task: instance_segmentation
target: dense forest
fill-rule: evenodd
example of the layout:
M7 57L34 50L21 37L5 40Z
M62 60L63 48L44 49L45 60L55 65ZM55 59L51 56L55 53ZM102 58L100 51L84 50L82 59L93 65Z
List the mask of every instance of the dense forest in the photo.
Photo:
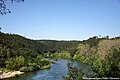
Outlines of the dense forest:
M57 52L59 53L63 51L68 51L70 52L74 49L72 48L76 48L79 43L79 41L63 41L47 40L34 40L28 39L19 35L13 34L8 34L8 33L6 34L1 32L0 35L0 66L1 68L5 68L13 70L16 69L14 70L19 70L21 68L23 69L27 67L30 67L30 70L28 69L27 71L39 69L40 69L42 65L43 66L49 64L49 63L50 62L43 57L47 57L43 54L48 53L52 53L50 54ZM31 69L31 64L32 66L33 69ZM25 70L26 72L26 69Z
M0 32L0 70L6 69L11 70L29 71L33 71L35 70L42 69L44 65L45 66L49 66L50 62L47 58L49 58L47 57L59 59L57 58L72 59L77 60L86 64L90 66L90 67L98 74L92 77L120 77L120 37L110 38L110 40L108 36L100 38L99 38L96 36L90 38L86 40L80 41L65 41L47 40L32 40L19 35ZM75 77L74 76L81 79L80 75L77 76L76 74L80 74L79 73L75 67L74 68L70 66L67 67L72 68L69 72L70 73L66 78L65 76L65 80L74 80ZM71 71L72 69L72 73Z

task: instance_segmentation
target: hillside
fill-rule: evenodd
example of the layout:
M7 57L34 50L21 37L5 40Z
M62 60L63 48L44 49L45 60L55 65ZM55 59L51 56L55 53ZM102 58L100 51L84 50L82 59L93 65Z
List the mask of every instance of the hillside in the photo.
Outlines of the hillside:
M35 57L37 54L49 53L48 52L52 53L64 51L69 51L77 47L77 45L81 42L77 41L63 41L47 40L34 40L28 39L22 36L14 34L6 34L1 32L0 35L0 53L1 51L0 56L1 61L0 64L1 66L5 66L5 61L9 56L9 58L17 56L25 56L23 57L28 58L28 55L31 56Z
M90 66L97 74L97 75L93 77L119 77L120 73L120 37L117 37L109 39L109 37L99 38L96 36L90 38L86 40L80 41L65 41L47 40L34 40L28 39L22 36L14 34L6 34L1 32L0 35L0 68L6 68L12 70L30 71L36 70L38 69L42 69L42 67L50 64L50 61L46 59L45 60L46 53L50 57L58 59L58 58L71 59L77 60L86 64Z
M96 40L94 40L95 41L97 41L97 44L93 46L92 46L89 44L91 43L87 44L89 43L87 41L78 45L76 54L74 55L73 59L75 59L87 64L88 65L92 67L93 69L97 74L96 76L101 77L120 77L120 38L118 37L110 39L97 39L96 37ZM92 45L93 45L93 40L92 40L91 44L92 42ZM94 42L95 44L96 42Z

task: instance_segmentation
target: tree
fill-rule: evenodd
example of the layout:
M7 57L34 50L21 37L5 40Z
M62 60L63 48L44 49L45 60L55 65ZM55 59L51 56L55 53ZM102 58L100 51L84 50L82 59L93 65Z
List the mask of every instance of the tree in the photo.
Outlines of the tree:
M1 32L1 26L0 28L0 34Z
M90 47L94 47L94 46L98 45L99 41L98 37L97 36L93 36L95 37L92 37L87 40L86 41L85 43L89 44Z
M7 7L6 2L7 1L9 0L0 0L0 14L2 15L6 14L5 15L8 13L12 13L11 12ZM25 1L23 0L10 0L11 3L16 2L16 3L23 2Z
M84 75L82 71L77 68L78 67L73 66L73 63L68 62L67 67L68 65L68 75L67 76L63 76L63 80L83 80L82 77Z
M108 54L110 55L106 57L107 60L106 65L108 65L104 67L108 70L104 71L106 72L106 76L109 77L120 77L120 48L116 49L117 48L113 49L112 53Z
M18 70L25 65L25 58L22 56L18 56L20 57L13 58L9 58L5 61L6 65L6 67L13 70L13 69Z

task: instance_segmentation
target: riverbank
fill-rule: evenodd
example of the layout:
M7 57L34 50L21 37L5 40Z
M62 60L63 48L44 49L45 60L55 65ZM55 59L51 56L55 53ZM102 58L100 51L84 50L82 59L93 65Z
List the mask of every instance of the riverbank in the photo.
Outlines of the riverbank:
M6 68L1 68L0 71L0 79L4 79L16 76L18 76L25 73L26 72L32 72L37 70L39 69L35 69L30 71L29 68L29 67L24 67L24 69L19 71L16 71L10 70ZM52 68L50 66L50 64L47 65L45 65L40 68L40 70L48 69ZM53 60L49 60L51 61L49 62L55 64L57 62ZM33 65L32 67L34 67ZM31 69L32 68L30 68L30 69Z
M3 72L3 74L0 74L0 79L3 79L13 77L17 75L25 74L23 73L25 72L16 71L12 72Z

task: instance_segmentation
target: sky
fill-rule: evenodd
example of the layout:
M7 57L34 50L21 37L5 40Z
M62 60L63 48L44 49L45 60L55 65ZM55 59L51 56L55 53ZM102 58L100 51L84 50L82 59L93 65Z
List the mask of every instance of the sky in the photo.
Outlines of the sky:
M12 3L6 2L8 8L10 9L12 13L10 14L4 15L0 15L0 25L2 28L2 32L16 34L18 34L31 39L42 39L61 40L84 40L89 38L90 37L102 35L103 36L107 36L107 35L111 37L120 36L120 0L25 0L25 2L19 3Z

